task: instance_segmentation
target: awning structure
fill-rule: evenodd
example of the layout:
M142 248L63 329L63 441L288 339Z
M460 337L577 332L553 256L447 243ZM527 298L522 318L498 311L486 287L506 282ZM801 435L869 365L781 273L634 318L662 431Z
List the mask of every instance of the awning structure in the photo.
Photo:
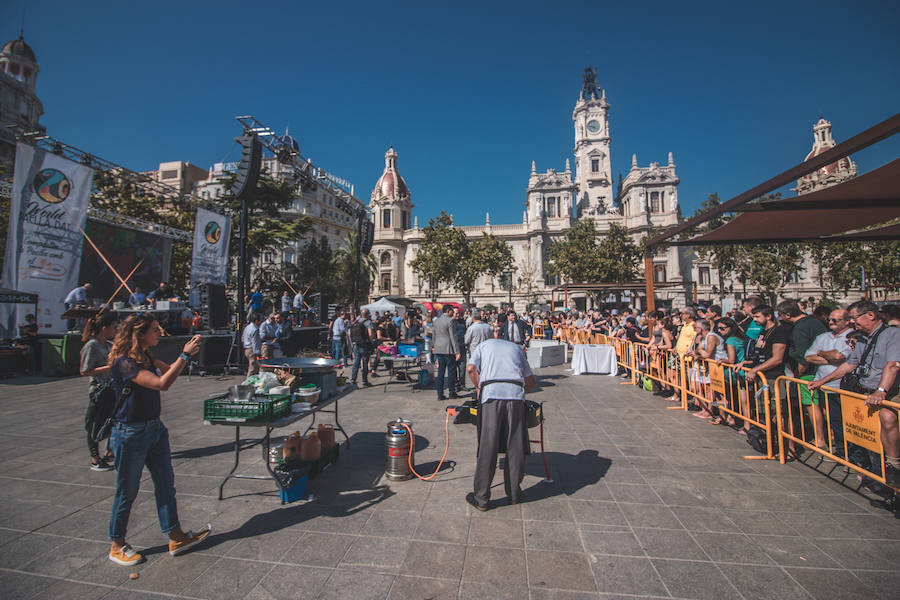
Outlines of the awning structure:
M807 174L900 133L900 112L843 142L797 165L707 211L668 228L645 242L644 257L648 310L655 309L654 283L650 275L653 268L652 255L654 247L664 243L678 245L726 245L736 243L749 243L857 240L894 240L900 238L900 165L899 159L861 176L832 187L798 197L764 203L755 203L756 199ZM743 213L723 226L706 234L683 241L673 239L723 213Z
M760 203L746 204L733 210L742 213L724 225L706 234L689 239L670 242L674 245L694 246L739 243L759 243L782 242L896 239L898 228L892 221L900 218L900 158L875 170L837 185L797 197Z
M0 288L0 303L33 304L37 304L38 300L38 294L20 291L4 288Z

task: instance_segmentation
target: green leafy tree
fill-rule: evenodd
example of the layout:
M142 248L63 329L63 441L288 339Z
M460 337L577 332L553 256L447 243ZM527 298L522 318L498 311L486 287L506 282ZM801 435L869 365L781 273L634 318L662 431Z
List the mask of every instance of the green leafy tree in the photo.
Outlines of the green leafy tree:
M593 221L589 220L578 220L565 234L564 238L552 243L548 252L549 261L547 267L549 272L563 277L567 281L573 283L584 283L596 281L598 271L597 262L597 240L598 234Z
M313 228L313 220L307 216L285 218L283 212L289 208L297 196L295 184L274 178L265 172L260 175L257 187L248 199L248 237L245 281L248 288L245 292L245 297L253 283L258 284L266 297L280 297L285 286L281 278L292 273L283 273L274 257L280 255L286 243L302 240ZM221 202L233 213L230 251L233 274L237 274L240 243L240 217L241 201L229 192L234 176L230 175L223 183L228 193L221 198ZM250 265L256 265L257 281L250 282ZM233 276L230 288L236 290L236 277ZM295 288L305 282L296 279L293 283ZM273 256L272 262L263 260L267 254Z
M478 277L483 274L495 276L512 264L512 252L507 243L487 233L481 238L469 240L462 229L454 227L450 216L442 210L438 217L429 219L429 224L422 229L424 239L410 265L419 277L455 287L463 296L466 304L471 304L471 295Z
M353 294L354 282L356 275L356 251L358 238L355 231L349 234L342 246L334 251L332 263L332 269L336 302L345 306L352 306L354 302ZM374 257L371 253L361 253L359 294L356 299L359 304L365 304L377 274L377 264Z
M862 274L864 268L867 286L895 289L900 288L900 241L877 241L875 242L821 242L808 245L808 251L819 266L819 274L822 287L843 293L862 288Z
M718 286L720 303L724 300L726 278L739 269L739 264L742 260L745 248L741 246L732 244L701 246L694 248L695 253L702 259L710 262L711 266L716 269L718 276ZM721 213L692 231L691 235L702 235L710 232L728 223L732 217L726 213ZM721 202L717 192L709 195L695 211L693 216L697 216L720 205ZM750 274L746 267L740 264L744 277L744 282L748 279Z
M621 283L635 281L637 274L637 268L642 256L641 250L629 234L626 227L613 223L607 233L596 247L597 255L597 269L595 281L606 283Z

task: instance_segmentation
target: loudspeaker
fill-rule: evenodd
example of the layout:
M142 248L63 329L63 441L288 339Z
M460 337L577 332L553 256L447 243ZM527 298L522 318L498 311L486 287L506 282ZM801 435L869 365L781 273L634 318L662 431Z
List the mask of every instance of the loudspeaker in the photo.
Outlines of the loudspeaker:
M225 366L232 340L232 336L228 335L226 336L214 336L204 337L196 360L201 367L206 368L215 368Z
M206 283L201 285L201 314L206 329L220 329L228 327L227 301L226 302L225 286L211 283Z

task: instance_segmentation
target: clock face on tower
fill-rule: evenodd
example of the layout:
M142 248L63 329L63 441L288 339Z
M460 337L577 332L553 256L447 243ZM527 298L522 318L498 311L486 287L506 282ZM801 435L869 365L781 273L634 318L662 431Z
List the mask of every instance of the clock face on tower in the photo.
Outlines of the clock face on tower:
M587 128L591 133L595 133L599 132L601 127L599 121L591 119L587 124Z

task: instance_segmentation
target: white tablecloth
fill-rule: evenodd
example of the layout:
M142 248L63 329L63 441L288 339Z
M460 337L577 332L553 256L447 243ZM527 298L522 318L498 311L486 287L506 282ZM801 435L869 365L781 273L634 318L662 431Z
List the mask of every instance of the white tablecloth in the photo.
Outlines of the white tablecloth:
M617 358L614 346L591 344L576 344L573 351L571 364L575 375L579 375L583 373L592 373L616 375L617 371Z

